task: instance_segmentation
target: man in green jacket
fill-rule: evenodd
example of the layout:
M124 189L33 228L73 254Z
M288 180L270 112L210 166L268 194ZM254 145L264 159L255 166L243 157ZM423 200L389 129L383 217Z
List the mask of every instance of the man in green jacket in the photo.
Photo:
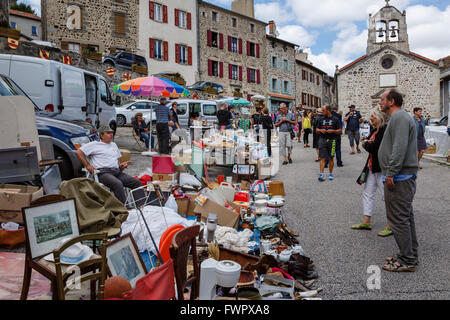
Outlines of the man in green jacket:
M385 184L384 192L387 217L400 252L397 256L385 258L389 262L383 266L383 270L397 272L414 271L418 261L418 244L412 205L416 189L416 183L418 167L417 148L417 135L414 121L408 113L402 109L403 97L398 91L392 89L384 93L380 101L381 111L389 115L390 119L378 152L378 157Z

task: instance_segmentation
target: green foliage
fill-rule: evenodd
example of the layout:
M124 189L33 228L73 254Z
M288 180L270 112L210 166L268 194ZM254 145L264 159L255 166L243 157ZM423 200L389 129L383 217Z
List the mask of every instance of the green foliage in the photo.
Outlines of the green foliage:
M19 3L17 4L13 4L9 7L14 10L30 13L35 14L37 13L35 11L31 6L24 3Z

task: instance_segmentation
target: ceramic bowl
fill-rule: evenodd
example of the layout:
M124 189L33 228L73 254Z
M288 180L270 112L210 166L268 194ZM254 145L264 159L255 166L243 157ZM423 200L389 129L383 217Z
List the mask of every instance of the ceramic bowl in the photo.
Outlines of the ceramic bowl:
M268 202L268 200L256 200L255 202L255 206L258 208L262 208L267 206Z
M279 260L282 262L288 262L292 253L292 251L290 250L286 250L282 251L279 255Z

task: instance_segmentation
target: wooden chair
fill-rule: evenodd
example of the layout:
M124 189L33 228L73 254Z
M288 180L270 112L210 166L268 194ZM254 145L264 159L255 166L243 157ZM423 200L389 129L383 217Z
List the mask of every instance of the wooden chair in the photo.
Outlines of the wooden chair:
M184 300L184 291L188 284L191 284L191 289L190 300L195 300L199 295L199 287L200 273L196 248L196 237L198 236L200 229L200 225L194 225L194 226L183 229L176 233L172 241L172 245L169 250L174 263L174 269L176 281L178 300ZM190 252L192 254L192 258L194 271L194 275L187 280L187 266L189 254Z
M106 248L108 241L108 234L106 232L102 233L86 234L67 241L61 246L53 251L55 263L57 292L58 300L65 300L65 295L71 288L65 285L68 279L74 272L70 272L71 268L66 268L60 264L60 256L63 251L75 243L89 240L102 242L101 256L95 257L81 263L77 264L78 269L86 271L91 269L92 271L84 275L80 275L79 281L75 281L77 285L89 280L91 281L91 299L92 299L96 296L101 301L104 297L104 290L106 275ZM95 295L95 284L98 280L98 293ZM99 272L96 272L98 268Z
M32 258L32 255L30 247L28 230L25 222L26 245L24 273L21 295L21 300L27 300L31 279L32 271L33 269L51 281L52 298L54 301L58 299L57 281L56 268L55 263L45 260L44 256L49 253ZM47 195L37 199L31 203L31 207L34 207L66 200L65 196L59 195ZM91 299L95 299L95 292L93 287L91 285ZM92 268L88 267L86 270L82 269L81 274L92 271Z

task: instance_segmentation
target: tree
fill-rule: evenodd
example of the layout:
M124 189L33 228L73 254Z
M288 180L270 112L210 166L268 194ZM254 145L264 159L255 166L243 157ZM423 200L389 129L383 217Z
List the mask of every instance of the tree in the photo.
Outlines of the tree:
M35 10L29 5L28 5L24 3L14 3L16 4L11 4L10 8L14 10L25 12L29 13L36 14Z

